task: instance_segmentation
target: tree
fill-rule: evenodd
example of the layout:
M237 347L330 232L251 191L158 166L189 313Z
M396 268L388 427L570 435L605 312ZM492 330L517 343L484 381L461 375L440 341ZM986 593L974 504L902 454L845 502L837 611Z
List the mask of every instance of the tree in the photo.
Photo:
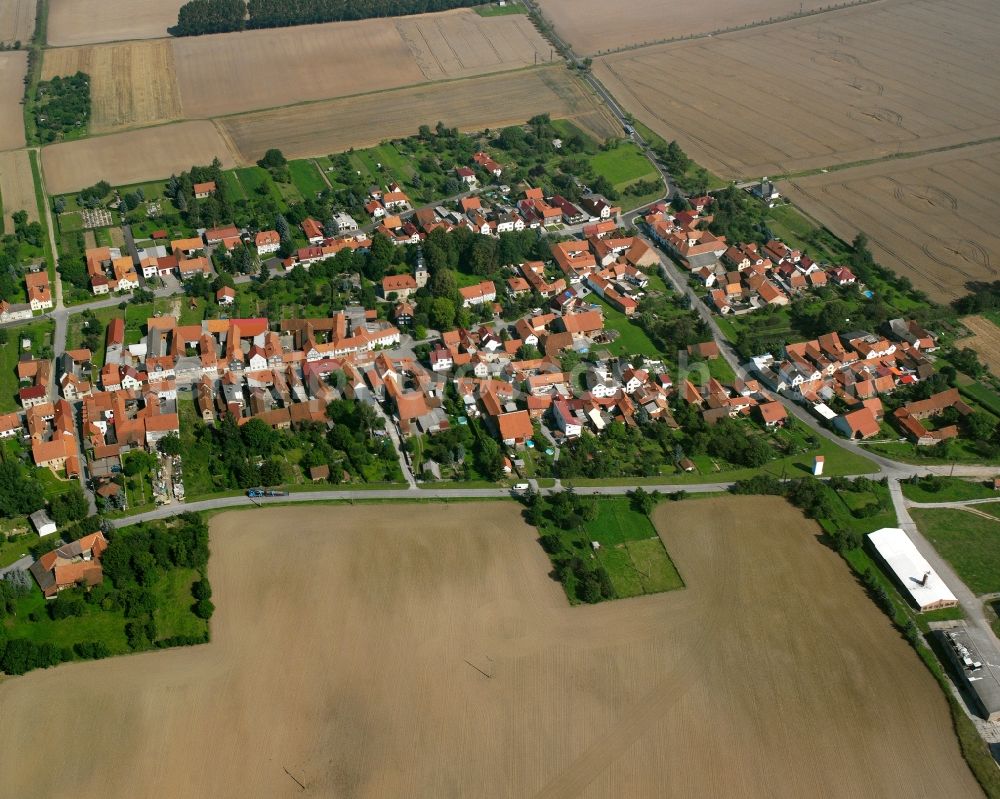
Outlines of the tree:
M628 494L634 509L647 516L650 515L655 506L655 498L641 487L638 487Z
M80 484L74 481L70 486L69 490L55 497L51 502L50 512L53 520L59 525L63 525L86 518L89 511L89 506Z
M174 456L181 454L181 443L179 438L176 434L171 433L161 438L157 443L157 447L159 451L165 455Z
M196 602L193 607L193 611L200 619L208 620L212 617L215 608L213 603L208 599L201 599Z
M446 330L450 329L454 326L456 310L454 302L446 297L436 297L431 304L430 317L431 325L439 330Z
M44 497L40 484L28 475L24 469L17 463L13 461L0 463L0 515L10 517L27 514L36 511L44 505Z
M258 166L268 170L275 169L281 169L286 167L288 162L280 149L274 148L270 148L265 153L263 157L257 162Z

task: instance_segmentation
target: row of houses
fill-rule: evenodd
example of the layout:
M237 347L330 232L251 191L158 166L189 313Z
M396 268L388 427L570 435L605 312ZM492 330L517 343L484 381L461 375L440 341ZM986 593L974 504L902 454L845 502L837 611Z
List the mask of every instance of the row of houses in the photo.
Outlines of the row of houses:
M903 387L914 385L932 376L936 370L927 355L937 349L937 338L912 320L896 319L889 323L886 336L862 331L844 333L830 332L810 341L788 343L779 355L767 354L752 358L747 370L755 374L769 387L812 409L814 413L852 439L867 439L878 435L884 412L881 398ZM918 406L916 414L897 411L896 416L901 429L918 443L927 444L955 435L957 431L931 433L918 424L922 412ZM931 406L934 414L942 412L946 406L937 407L946 399L940 396ZM831 404L843 408L842 414L832 410Z

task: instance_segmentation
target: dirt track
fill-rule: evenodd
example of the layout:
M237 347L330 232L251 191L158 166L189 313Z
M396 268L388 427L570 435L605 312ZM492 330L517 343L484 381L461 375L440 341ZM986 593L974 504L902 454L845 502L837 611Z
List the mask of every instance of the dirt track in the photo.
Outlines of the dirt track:
M213 520L211 573L217 610L211 645L40 671L0 684L5 792L17 797L231 797L301 795L285 768L316 797L631 797L696 796L787 797L979 796L977 787L957 752L944 699L926 670L850 576L838 557L813 539L814 525L776 499L691 500L661 506L656 519L688 589L600 606L570 608L548 572L547 560L512 504L282 508L226 514ZM58 751L60 768L43 767Z

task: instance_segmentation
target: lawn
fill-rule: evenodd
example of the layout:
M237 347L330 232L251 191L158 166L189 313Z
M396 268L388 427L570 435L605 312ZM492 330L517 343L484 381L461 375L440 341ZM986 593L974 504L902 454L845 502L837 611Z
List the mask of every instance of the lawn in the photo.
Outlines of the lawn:
M995 521L966 511L954 509L912 509L912 515L922 533L930 540L941 556L947 560L970 589L977 594L1000 592L1000 520Z
M595 554L607 571L619 598L671 590L683 587L683 583L653 526L648 517L632 508L627 498L600 499L597 503L597 517L585 524L583 534L588 542L597 542L601 545Z
M140 343L142 336L146 334L147 319L154 313L153 303L143 303L137 304L129 303L125 310L125 341L126 345L136 344Z
M155 616L158 636L162 639L178 636L203 636L207 630L207 622L195 616L191 609L194 602L190 587L200 576L196 570L178 568L165 573L152 588L157 601Z
M222 173L223 179L223 192L226 199L230 202L237 202L247 198L247 194L234 171L228 170Z
M975 499L987 498L996 496L996 491L991 487L979 482L972 482L959 478L937 477L928 479L923 477L918 483L914 484L907 480L901 481L901 486L904 497L914 502L923 503L948 502Z
M124 317L124 312L116 306L113 307L96 309L91 312L93 316L101 326L103 331L99 336L100 345L92 352L92 361L97 370L104 365L105 355L106 328L112 319ZM67 349L82 348L84 341L83 327L86 320L84 313L77 313L68 317L67 330Z
M614 342L608 345L597 345L599 349L607 349L612 355L633 354L640 354L659 359L663 355L643 330L629 320L627 316L613 308L606 302L595 294L592 299L600 304L606 327L618 331L620 335Z
M186 498L190 501L205 495L215 493L217 489L212 478L212 453L210 449L199 444L194 434L195 425L203 424L196 412L193 399L189 396L179 394L177 401L180 429L181 454L184 486Z
M327 184L324 180L315 162L309 159L303 160L292 160L288 164L291 180L303 197L314 197L327 188Z
M640 149L635 145L629 142L625 142L610 150L602 151L590 157L591 164L596 174L604 177L615 186L617 190L622 191L630 184L642 179L657 179L657 173L654 167Z
M17 601L16 616L7 618L3 623L8 638L25 638L36 643L50 643L60 647L70 647L77 643L103 641L108 647L112 654L122 654L129 651L124 631L125 619L122 610L105 611L98 605L86 604L83 616L54 620L50 619L46 607L46 600L37 585L33 583L31 593Z
M16 370L18 361L22 353L21 344L23 339L31 339L31 348L24 354L51 354L52 338L54 330L54 323L48 320L16 326L7 330L7 342L0 346L0 413L17 410L19 406L17 399L19 384Z

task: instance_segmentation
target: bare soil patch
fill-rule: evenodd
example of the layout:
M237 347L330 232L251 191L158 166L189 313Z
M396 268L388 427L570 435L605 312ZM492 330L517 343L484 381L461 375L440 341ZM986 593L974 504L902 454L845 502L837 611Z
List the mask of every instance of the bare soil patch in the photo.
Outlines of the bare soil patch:
M478 130L522 123L535 114L547 112L554 117L571 118L601 140L616 133L617 127L589 90L562 67L546 67L507 75L497 75L320 102L296 111L274 110L227 118L219 122L230 138L241 163L253 163L270 147L278 147L289 157L306 157L341 151L354 147L370 146L387 139L415 134L421 124L435 125L437 121L465 130Z
M568 41L578 55L594 54L599 52L746 25L830 6L823 0L704 0L695 4L678 0L635 0L629 3L626 14L619 4L598 0L539 0L543 13L563 39Z
M8 150L23 147L25 142L23 115L20 103L24 92L23 80L27 70L27 51L9 51L0 53L0 150Z
M781 191L811 215L825 223L835 234L848 241L861 229L868 235L877 261L904 275L937 300L948 300L968 293L976 282L1000 280L1000 199L996 190L1000 182L1000 141L911 158L894 160L798 179L781 184Z
M668 140L676 138L691 156L720 176L728 178L774 175L959 144L1000 135L1000 74L992 57L1000 24L1000 5L990 0L890 0L736 33L622 53L595 60L595 72L625 108Z
M167 28L176 24L179 7L184 4L185 0L50 0L49 5L47 40L49 46L57 47L107 42L168 37Z
M838 556L813 540L818 528L782 502L766 497L673 503L656 514L661 533L688 585L687 590L588 607L568 607L537 541L512 504L281 508L225 514L213 520L210 572L217 607L211 645L59 667L0 683L0 746L6 754L5 790L21 797L75 796L270 797L300 794L290 774L313 796L527 797L686 796L851 797L980 795L953 738L946 702L929 673L851 577ZM60 752L60 769L42 767L52 751ZM89 739L114 756L95 757ZM64 702L67 685L86 686Z
M0 5L0 44L11 44L18 40L26 47L33 35L36 15L36 0L4 0Z
M174 75L174 52L169 40L157 40L46 50L43 63L43 79L49 79L57 75L70 75L78 71L86 72L91 78L91 131L97 133L108 132L117 128L138 126L177 119L181 116L180 96Z
M969 347L976 351L982 360L993 374L1000 375L1000 328L987 318L975 315L962 318L962 324L973 334L956 342L956 346Z
M42 149L42 165L48 192L53 195L77 191L104 179L115 185L125 185L165 177L189 168L194 164L208 164L217 156L226 169L236 165L225 140L210 121L190 121L55 144Z
M11 215L16 211L23 210L27 212L29 221L38 221L39 217L30 163L27 150L0 152L0 195L2 199L5 229L8 233L13 231L13 223Z

